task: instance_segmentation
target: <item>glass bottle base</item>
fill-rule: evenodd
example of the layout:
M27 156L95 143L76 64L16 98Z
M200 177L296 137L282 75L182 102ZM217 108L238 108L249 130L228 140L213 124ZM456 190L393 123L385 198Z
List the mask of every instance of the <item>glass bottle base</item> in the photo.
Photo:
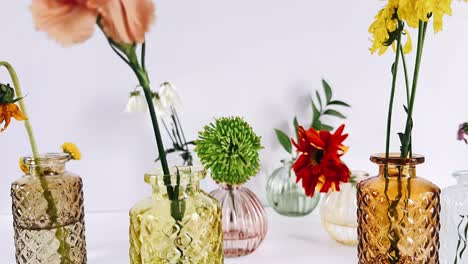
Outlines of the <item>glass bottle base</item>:
M16 228L15 237L17 248L16 260L17 264L62 264L60 263L86 264L86 245L84 235L84 223L81 221L58 228L48 229L32 229ZM69 248L63 250L68 258L68 260L62 261L62 257L58 252L60 246L60 242L57 238L57 232L61 232L65 239Z
M322 223L327 233L336 241L342 244L349 246L356 246L358 245L357 234L357 224L353 226L349 226L337 224L323 220Z

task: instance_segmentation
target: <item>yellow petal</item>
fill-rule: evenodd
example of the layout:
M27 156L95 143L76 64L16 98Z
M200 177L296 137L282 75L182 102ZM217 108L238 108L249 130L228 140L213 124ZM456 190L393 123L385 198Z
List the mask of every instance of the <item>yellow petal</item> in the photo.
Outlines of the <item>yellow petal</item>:
M20 157L19 160L19 166L22 172L26 174L30 173L29 172L28 166L24 163L24 161L23 157Z
M62 146L63 153L64 152L70 154L72 159L76 160L80 160L81 158L81 153L77 146L73 143L69 142L65 142Z
M379 55L383 55L386 51L388 48L388 46L382 46L379 50L378 56Z
M412 47L412 42L411 37L408 30L405 30L405 33L407 37L407 40L403 48L403 53L406 54L410 53L412 51L413 45Z

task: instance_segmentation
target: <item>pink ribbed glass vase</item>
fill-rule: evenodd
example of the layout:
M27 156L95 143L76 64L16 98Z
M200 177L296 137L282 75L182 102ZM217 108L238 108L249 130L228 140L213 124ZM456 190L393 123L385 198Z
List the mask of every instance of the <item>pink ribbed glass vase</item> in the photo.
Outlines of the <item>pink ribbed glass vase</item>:
M265 211L261 203L255 194L247 188L240 186L235 186L223 184L219 184L219 188L209 193L213 196L220 202L222 209L222 222L224 237L224 253L225 257L237 257L249 254L256 250L265 238L268 228L268 223Z

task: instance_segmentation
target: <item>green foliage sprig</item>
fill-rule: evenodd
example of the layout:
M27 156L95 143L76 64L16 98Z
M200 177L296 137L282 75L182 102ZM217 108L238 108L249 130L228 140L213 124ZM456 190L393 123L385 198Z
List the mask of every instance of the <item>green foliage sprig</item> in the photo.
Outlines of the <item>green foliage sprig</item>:
M341 112L331 107L337 106L346 107L350 107L350 105L342 101L333 99L333 94L332 89L328 82L322 79L323 92L325 96L324 95L324 99L316 89L315 94L315 98L311 95L311 103L313 112L312 121L310 127L311 127L317 130L325 130L330 131L335 130L333 126L323 123L321 119L324 115L333 116L342 119L347 119ZM292 155L293 153L292 148L292 144L289 136L284 132L278 129L274 129L279 142L284 149L286 151ZM295 133L297 138L297 132L298 124L297 117L294 117L293 124L294 129L295 127Z
M240 117L221 117L203 128L205 129L199 132L199 137L196 143L195 151L200 159L202 164L211 171L211 175L214 180L218 182L236 185L248 181L250 177L256 175L260 167L259 154L259 150L263 148L261 145L261 137L257 136L250 125Z

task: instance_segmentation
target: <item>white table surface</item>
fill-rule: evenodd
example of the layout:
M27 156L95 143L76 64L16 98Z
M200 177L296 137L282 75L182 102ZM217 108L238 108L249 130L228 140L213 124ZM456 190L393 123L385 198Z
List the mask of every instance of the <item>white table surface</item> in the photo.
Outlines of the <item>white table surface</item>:
M312 263L317 264L338 264L357 263L357 251L355 247L350 247L338 244L328 236L321 225L319 215L313 214L305 217L293 218L279 215L268 207L269 229L266 239L255 252L247 256L239 258L229 258L225 260L225 264L242 264L246 263L259 264L265 263L272 264ZM129 221L127 212L88 212L86 216L86 231L88 250L88 264L125 264L129 264L128 251L129 246L128 239L128 231ZM0 215L0 264L15 264L13 238L12 217L8 215Z

